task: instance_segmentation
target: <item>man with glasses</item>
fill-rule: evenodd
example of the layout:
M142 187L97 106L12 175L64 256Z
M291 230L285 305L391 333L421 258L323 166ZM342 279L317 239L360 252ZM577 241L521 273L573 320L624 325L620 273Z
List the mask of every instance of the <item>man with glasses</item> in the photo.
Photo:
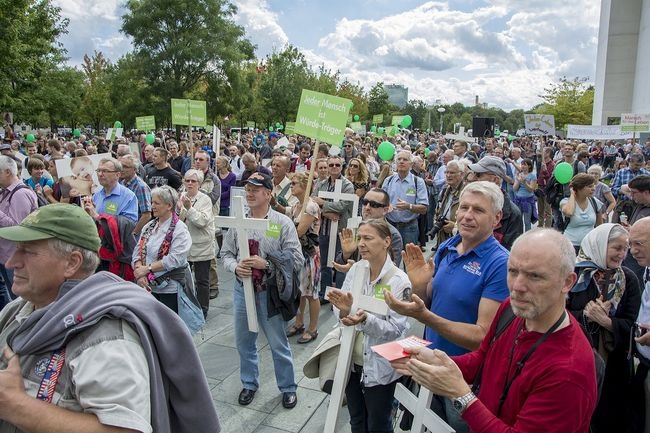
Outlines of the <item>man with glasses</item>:
M82 204L85 211L95 220L99 220L99 215L104 213L116 216L123 216L135 223L138 221L138 201L136 196L130 189L119 183L120 175L122 171L122 165L118 160L111 158L105 158L100 160L96 171L99 183L101 186L93 195L92 199L89 197L82 197Z
M624 194L620 194L622 186L631 182L636 176L643 175L650 175L650 173L643 167L644 159L642 154L629 154L628 159L629 167L621 169L617 172L611 185L611 192L617 199L617 204L612 218L612 222L619 222L620 214L624 212L628 217L631 215L633 208L633 202Z
M379 188L373 188L368 191L360 202L362 209L362 217L363 221L375 219L385 220L385 215L390 211L390 199L386 191ZM351 229L345 228L340 232L341 248L341 254L337 256L333 267L338 271L343 272L347 272L353 263L358 261L358 242ZM403 243L402 238L398 230L390 224L388 224L391 235L391 248L393 252L393 262L399 267L401 263L401 252L403 249Z
M412 155L410 151L401 151L396 156L397 172L384 180L382 188L389 194L393 210L386 215L386 220L400 232L405 245L409 243L419 244L418 216L427 213L428 207L428 191L423 179L412 174Z
M133 231L134 236L137 238L145 224L151 219L151 191L149 187L136 173L136 160L131 154L120 156L119 160L122 166L122 170L120 174L120 183L134 193L137 199L138 209L138 219Z
M326 180L319 183L312 196L314 201L321 207L322 219L319 234L319 243L321 262L321 284L319 295L322 304L329 302L325 298L325 293L327 286L331 286L333 282L333 275L332 268L327 266L328 258L329 239L332 221L338 221L339 225L339 230L346 228L348 219L352 216L352 202L344 200L334 201L318 197L318 192L323 191L333 192L335 187L335 183L337 179L342 179L342 188L341 192L349 194L354 194L354 187L352 183L342 175L342 170L343 158L336 156L328 157L328 164L329 176ZM344 279L342 273L337 273L336 277L337 287L341 287ZM337 255L341 250L340 241L337 237L336 248L335 250Z
M350 160L358 156L359 153L355 145L356 144L353 139L349 139L345 141L343 156L344 160L344 164L346 167Z

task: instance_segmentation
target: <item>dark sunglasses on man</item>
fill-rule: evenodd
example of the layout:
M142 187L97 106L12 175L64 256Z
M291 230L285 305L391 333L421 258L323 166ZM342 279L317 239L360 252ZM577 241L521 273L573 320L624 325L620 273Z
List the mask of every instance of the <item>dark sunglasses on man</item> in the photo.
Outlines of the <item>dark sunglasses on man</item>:
M385 207L387 206L382 203L380 203L372 200L368 200L364 198L365 199L361 199L361 202L362 206L370 205L370 207L375 208L380 208Z

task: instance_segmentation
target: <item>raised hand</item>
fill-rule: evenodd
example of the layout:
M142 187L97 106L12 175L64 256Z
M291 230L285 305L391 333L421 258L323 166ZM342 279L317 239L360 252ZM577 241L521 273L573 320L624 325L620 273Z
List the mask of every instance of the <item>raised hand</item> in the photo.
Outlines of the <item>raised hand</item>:
M352 229L348 228L344 228L339 234L341 246L342 253L344 258L348 258L352 256L358 247L358 241Z
M424 256L419 246L410 243L405 246L405 248L402 254L402 259L408 276L413 287L421 290L425 289L431 280L435 267L432 259L429 261L425 261Z

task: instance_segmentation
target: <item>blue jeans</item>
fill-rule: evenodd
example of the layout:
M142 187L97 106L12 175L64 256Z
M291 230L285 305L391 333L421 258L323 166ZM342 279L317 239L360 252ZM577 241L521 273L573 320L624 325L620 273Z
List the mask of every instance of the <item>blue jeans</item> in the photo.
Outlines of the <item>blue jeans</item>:
M405 226L399 226L395 225L395 226L402 237L404 247L409 243L412 243L419 246L419 235L418 222L417 218Z
M282 318L281 313L269 318L267 312L267 291L255 294L257 317L259 327L264 333L269 343L274 364L276 381L281 392L295 392L297 388L294 376L294 369L291 349L285 333L286 322ZM234 321L235 337L240 360L240 379L244 389L256 390L259 388L259 359L256 344L258 334L249 331L242 283L235 278L234 289Z

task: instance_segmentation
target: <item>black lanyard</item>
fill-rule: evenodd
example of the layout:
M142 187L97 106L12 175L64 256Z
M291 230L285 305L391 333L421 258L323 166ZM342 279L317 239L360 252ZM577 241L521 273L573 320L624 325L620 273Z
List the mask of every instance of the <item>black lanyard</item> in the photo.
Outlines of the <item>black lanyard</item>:
M526 362L537 348L542 344L544 340L558 328L566 318L566 310L564 310L560 318L555 322L553 326L546 331L516 364L517 367L514 373L510 379L506 378L501 396L499 402L499 404L496 416L499 417L503 405L507 397L511 385L521 372ZM508 364L507 375L509 374L518 337L522 331L525 321L523 319L519 326L512 345Z

